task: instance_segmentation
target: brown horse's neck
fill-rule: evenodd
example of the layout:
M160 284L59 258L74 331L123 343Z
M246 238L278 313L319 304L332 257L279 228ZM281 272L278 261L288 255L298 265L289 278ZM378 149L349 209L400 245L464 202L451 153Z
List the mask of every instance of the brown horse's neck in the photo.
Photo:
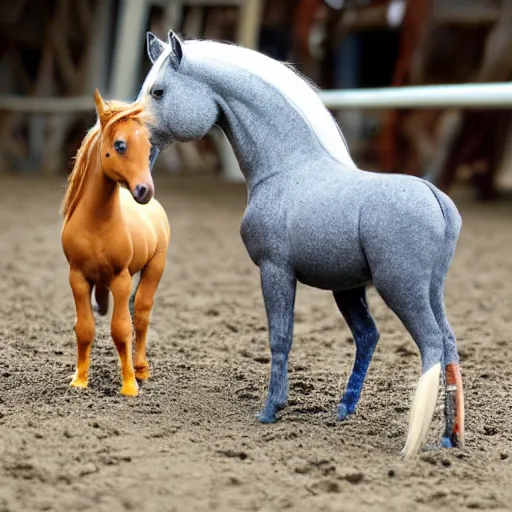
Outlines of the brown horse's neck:
M91 224L98 225L103 225L110 221L119 221L121 214L121 209L119 193L119 185L105 176L99 166L95 169L91 170L86 182L83 195L77 209L88 218Z

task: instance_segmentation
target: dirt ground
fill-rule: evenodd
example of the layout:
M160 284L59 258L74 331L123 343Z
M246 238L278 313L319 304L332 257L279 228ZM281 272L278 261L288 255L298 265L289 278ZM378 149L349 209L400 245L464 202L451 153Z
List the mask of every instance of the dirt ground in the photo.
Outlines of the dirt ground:
M157 511L252 510L269 511L456 510L468 508L512 511L512 203L477 204L466 198L457 199L465 223L447 287L447 309L459 342L466 396L467 450L425 452L416 461L402 462L398 456L405 438L409 406L419 372L418 350L399 322L372 289L369 299L382 335L356 415L344 423L335 421L335 407L351 368L355 345L329 293L299 286L290 374L290 404L275 425L261 425L254 419L263 401L269 363L266 324L257 268L250 262L239 236L239 223L246 201L245 188L209 180L156 178L157 196L168 212L173 232L167 269L157 295L149 343L152 376L136 399L119 396L120 380L117 357L106 320L99 321L88 391L68 388L75 361L74 307L67 279L67 265L60 246L61 219L58 214L64 180L0 178L0 512L41 510L70 511ZM430 442L438 442L443 428L442 396L430 432Z

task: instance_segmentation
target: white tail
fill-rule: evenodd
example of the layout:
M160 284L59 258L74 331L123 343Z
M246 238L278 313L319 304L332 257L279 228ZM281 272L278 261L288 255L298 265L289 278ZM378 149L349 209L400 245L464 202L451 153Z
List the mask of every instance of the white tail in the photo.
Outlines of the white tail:
M402 456L407 459L417 454L421 448L425 440L432 418L436 404L438 393L441 368L441 364L437 363L420 377L416 390L410 412L409 428L405 445L402 451Z

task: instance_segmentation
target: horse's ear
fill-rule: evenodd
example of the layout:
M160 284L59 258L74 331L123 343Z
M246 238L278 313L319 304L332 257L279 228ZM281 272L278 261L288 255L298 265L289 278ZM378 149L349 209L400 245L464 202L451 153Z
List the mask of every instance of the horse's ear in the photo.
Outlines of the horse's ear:
M153 63L158 59L164 50L166 44L162 41L151 32L147 32L146 36L147 44L147 53L150 60Z
M106 107L102 97L101 96L98 89L95 89L94 94L95 105L101 125L104 125L104 123L106 115Z
M178 36L171 30L169 30L168 37L168 42L171 47L172 51L171 61L176 70L179 65L180 65L183 55L182 42Z

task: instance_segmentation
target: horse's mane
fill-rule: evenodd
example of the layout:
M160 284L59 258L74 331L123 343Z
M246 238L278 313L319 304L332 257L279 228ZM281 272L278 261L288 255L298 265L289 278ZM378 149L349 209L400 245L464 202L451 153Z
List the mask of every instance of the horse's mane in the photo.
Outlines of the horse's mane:
M134 120L143 125L150 122L151 118L143 102L127 103L116 101L105 102L105 111L103 115L103 121L104 125L102 128L99 118L95 125L89 130L83 140L75 158L73 169L68 177L65 195L61 206L60 213L66 221L71 217L84 191L88 175L91 169L97 169L100 163L99 152L99 148L102 134L107 132L116 124L122 121L130 119Z
M193 59L203 60L210 63L217 61L243 69L257 76L269 85L276 89L304 119L324 147L335 159L349 167L356 168L340 128L332 115L324 106L318 95L318 86L311 80L298 71L294 64L275 60L266 55L240 46L236 44L228 44L222 41L193 39L184 41L184 56Z

